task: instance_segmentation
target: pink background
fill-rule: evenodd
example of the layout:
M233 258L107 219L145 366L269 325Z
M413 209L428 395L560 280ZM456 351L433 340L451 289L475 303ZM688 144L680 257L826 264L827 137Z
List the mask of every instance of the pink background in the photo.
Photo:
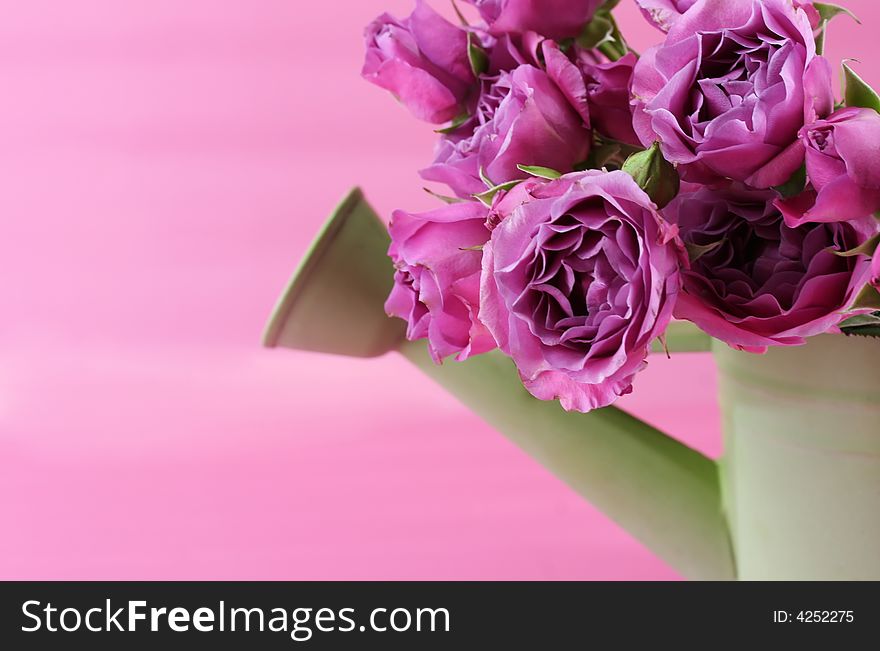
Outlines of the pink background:
M0 579L674 579L677 574L399 358L359 361L259 348L262 324L309 240L346 188L361 183L380 212L431 206L414 172L430 158L433 134L384 94L359 79L362 27L383 9L405 15L411 0L283 1L149 0L5 2L0 22L0 221L0 306ZM624 406L713 455L720 451L711 359L687 355L655 359ZM857 67L869 81L878 82L880 11L871 0L846 2L866 23L865 28L840 17L831 30L829 54L835 64L844 54L867 62ZM658 38L626 0L618 12L626 32L639 49Z

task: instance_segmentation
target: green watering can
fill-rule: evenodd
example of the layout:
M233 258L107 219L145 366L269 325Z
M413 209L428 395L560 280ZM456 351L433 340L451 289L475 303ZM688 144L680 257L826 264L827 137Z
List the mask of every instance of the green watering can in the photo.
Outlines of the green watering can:
M724 458L717 463L614 406L585 414L564 412L557 403L537 401L523 388L512 362L497 351L459 363L433 364L424 342L406 342L404 322L387 317L382 307L394 281L387 230L358 190L353 190L327 222L276 307L265 332L265 345L371 358L393 352L400 353L684 575L692 579L880 580L880 341L832 334L812 338L806 346L771 349L765 356L736 352L686 323L673 323L667 334L667 345L672 352L713 352L718 363L725 444ZM356 335L337 324L357 324Z

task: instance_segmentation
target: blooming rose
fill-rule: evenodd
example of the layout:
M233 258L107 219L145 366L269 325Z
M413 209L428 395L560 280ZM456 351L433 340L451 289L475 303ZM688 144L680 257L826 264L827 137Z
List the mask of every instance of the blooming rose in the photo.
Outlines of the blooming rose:
M683 272L683 287L675 312L676 317L692 321L708 333L739 349L762 353L768 346L803 344L806 337L831 331L844 318L843 314L868 279L870 264L865 256L841 257L828 250L848 251L863 243L875 227L862 222L812 223L793 228L787 226L773 203L774 193L769 191L717 190L704 188L680 195L664 210L664 215L679 226L681 238L696 256L689 269Z
M592 51L580 50L577 56L577 63L585 77L591 126L598 132L613 139L624 143L639 146L639 140L633 129L632 110L630 104L630 87L634 66L638 58L631 52L615 62L597 62Z
M461 202L420 214L411 214L401 211L394 212L389 230L392 240L389 253L396 267L394 287L385 305L386 313L408 321L407 338L411 340L427 338L431 355L438 364L444 357L457 353L460 360L495 348L494 341L478 319L479 283L481 268L481 252L477 249L488 240L490 234L485 225L488 210L479 202Z
M441 139L437 147L434 163L420 174L427 180L445 183L460 197L467 197L487 190L483 177L495 184L526 178L527 174L518 169L517 165L539 165L566 172L587 158L592 141L592 133L589 128L589 111L583 75L551 42L543 48L547 71L525 64L486 82L487 87L481 96L474 116L457 130Z
M477 8L493 34L535 32L547 37L559 40L580 35L586 25L592 18L596 10L604 4L607 0L464 0Z
M444 19L422 0L417 0L416 8L410 17L401 21L388 14L383 14L367 27L365 35L367 50L362 74L365 79L393 93L417 118L436 124L448 122L465 112L468 98L476 88L476 82L468 56L467 33Z
M698 0L635 0L645 17L655 26L664 32L668 32L677 19L686 11L695 4Z
M802 164L804 152L797 138L800 129L833 104L828 61L817 55L810 19L802 9L795 9L790 0L699 0L673 24L664 43L649 50L636 65L633 78L634 126L645 147L659 140L666 160L680 165L684 179L708 184L727 177L760 188L783 185Z
M880 151L880 114L871 109L857 108L845 108L834 113L826 119L817 121L801 129L800 137L806 148L806 168L811 187L803 195L779 204L790 227L809 221L841 221L862 218L880 210L880 166L876 163Z
M666 330L680 284L681 248L672 231L660 218L650 200L627 173L591 171L570 174L548 183L530 185L527 193L511 192L501 203L512 201L510 213L498 224L484 249L481 297L481 318L503 351L512 357L528 390L539 399L560 399L564 409L584 412L611 404L619 396L630 392L634 375L645 366L649 344Z

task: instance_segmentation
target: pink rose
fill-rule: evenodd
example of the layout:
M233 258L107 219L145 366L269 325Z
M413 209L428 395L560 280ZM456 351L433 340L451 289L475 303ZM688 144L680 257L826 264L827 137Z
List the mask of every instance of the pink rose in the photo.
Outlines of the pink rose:
M417 118L436 124L449 122L465 112L467 99L477 88L468 55L467 33L443 18L422 0L417 0L416 8L410 17L401 21L385 13L367 27L365 35L367 51L362 73L365 79L393 93Z
M880 210L880 166L877 162L880 151L880 114L869 108L845 108L834 113L826 119L817 121L803 128L800 133L800 138L806 148L806 168L811 187L803 195L778 203L789 226L796 226L806 222L819 222L842 221L863 218Z
M682 273L684 285L675 310L676 317L692 321L708 333L736 348L761 353L769 346L804 344L807 337L831 331L845 318L844 313L869 278L870 264L865 256L840 257L829 250L847 251L863 244L876 230L876 225L863 222L812 223L793 228L786 225L781 214L773 205L774 193L769 191L717 190L704 188L679 195L664 211L664 215L679 227L682 240L698 255L689 268Z
M586 25L592 18L596 10L604 4L607 0L464 0L477 8L493 34L536 32L549 38L560 40L580 35Z
M484 249L480 316L503 351L514 359L527 390L542 400L559 399L565 409L584 412L611 404L617 397L630 392L633 378L645 365L649 344L667 328L679 288L682 251L674 233L660 218L650 200L627 173L591 171L570 174L552 182L532 183L505 196L495 209L505 213Z
M796 10L789 0L699 0L674 23L664 43L648 50L636 65L633 78L634 127L645 147L660 140L664 157L679 166L683 179L700 183L712 183L727 179L745 182L754 187L766 188L784 184L803 163L804 153L797 133L819 113L827 115L833 102L828 61L818 55L809 18L803 10Z
M388 314L406 320L408 324L407 338L411 340L427 338L431 355L437 363L448 356L456 353L459 360L494 349L494 340L478 319L481 258L479 247L487 241L490 234L485 225L488 209L476 202L461 202L420 214L411 214L401 211L394 212L389 229L392 240L389 253L396 267L394 287L385 305Z
M445 183L460 197L465 198L487 190L484 178L497 185L528 177L517 165L544 166L564 172L571 171L577 163L586 160L592 143L587 94L583 75L552 42L545 42L543 49L547 71L526 64L487 80L474 116L457 130L441 139L437 146L434 163L420 174L426 180Z

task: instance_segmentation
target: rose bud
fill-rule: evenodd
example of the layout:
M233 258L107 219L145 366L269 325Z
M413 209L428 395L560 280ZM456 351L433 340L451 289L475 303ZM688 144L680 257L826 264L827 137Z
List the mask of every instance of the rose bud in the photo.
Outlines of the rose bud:
M870 273L870 263L866 256L840 256L833 253L848 251L862 245L876 230L876 225L863 222L810 223L794 228L788 227L773 202L774 192L731 189L722 191L703 188L693 192L680 194L664 211L664 216L679 227L680 236L693 255L690 268L682 272L684 285L675 312L676 317L692 321L709 334L738 349L762 353L768 346L804 344L807 337L835 330L860 289L867 283Z
M493 34L536 32L546 37L558 40L579 36L598 8L605 4L606 0L464 0L477 8Z
M459 360L494 349L494 340L479 320L479 289L482 253L479 249L488 239L490 234L486 227L487 209L479 202L460 202L421 214L412 214L401 211L394 212L389 229L392 241L388 252L395 265L394 287L385 305L386 313L408 321L407 338L411 340L427 338L431 356L439 364L444 357L455 354Z
M797 136L804 124L813 120L816 113L827 115L833 103L828 61L816 55L816 46L810 21L803 9L795 9L789 0L700 0L674 22L664 43L648 50L635 66L633 85L635 130L646 147L659 139L665 158L678 165L684 180L707 184L730 178L760 189L784 184L803 163L804 153Z
M811 221L817 222L842 221L863 218L880 210L880 167L877 163L877 157L880 152L880 114L869 108L845 108L834 113L826 119L817 121L801 129L800 137L806 148L806 170L811 186L804 195L779 203L788 224L794 226Z
M659 143L655 143L651 148L631 155L625 162L622 169L633 177L636 182L659 208L665 207L678 194L680 187L680 181L679 176L673 165L664 159L659 147Z
M666 330L679 289L683 251L671 228L664 223L648 197L625 172L589 170L530 187L528 193L511 194L510 213L502 218L484 249L480 316L502 350L514 360L527 390L542 400L559 399L566 410L587 411L608 405L631 390L633 378L645 365L650 343Z
M467 100L476 89L477 84L468 55L468 33L444 19L422 0L417 0L417 5L411 16L401 22L389 14L383 14L367 27L365 35L367 49L362 75L365 79L391 92L418 118L434 124L446 123L465 113Z

